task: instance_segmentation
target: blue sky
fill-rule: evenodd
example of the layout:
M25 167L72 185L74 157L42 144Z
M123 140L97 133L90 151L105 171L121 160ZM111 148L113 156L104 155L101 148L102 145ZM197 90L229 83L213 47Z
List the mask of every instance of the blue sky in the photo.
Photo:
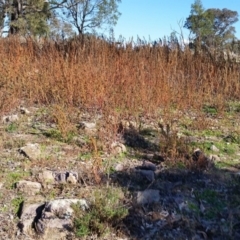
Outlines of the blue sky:
M135 41L138 35L141 39L145 38L147 40L151 37L151 40L155 40L164 36L170 36L170 34L173 30L180 31L178 23L184 24L185 19L190 15L191 5L195 0L123 0L119 5L119 10L122 14L118 21L117 25L114 28L115 37L117 40L120 34L128 41L133 36ZM236 31L236 37L240 39L240 0L202 0L203 7L206 9L211 8L218 8L220 9L227 8L231 10L238 11L239 15L239 21L234 24ZM183 29L184 33L184 38L188 39L189 32L187 29Z

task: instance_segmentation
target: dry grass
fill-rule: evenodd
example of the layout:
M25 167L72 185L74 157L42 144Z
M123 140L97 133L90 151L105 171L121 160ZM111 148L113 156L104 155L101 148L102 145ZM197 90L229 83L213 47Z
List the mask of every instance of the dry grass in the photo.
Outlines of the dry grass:
M239 98L240 94L239 67L236 63L222 62L213 62L206 56L193 56L189 50L181 51L176 49L172 51L166 46L160 46L153 48L148 44L140 47L133 43L115 46L99 39L94 38L87 40L84 45L76 41L65 43L46 42L41 46L32 41L22 44L17 39L0 39L0 56L2 60L0 64L0 113L7 112L23 100L31 103L36 102L40 104L57 104L67 107L71 106L88 109L99 109L108 115L118 112L125 116L143 113L153 114L160 109L169 109L173 106L177 109L200 109L205 104L210 104L222 108L226 100Z
M190 123L186 122L186 130L203 130L212 125L203 112L203 107L210 112L209 106L219 111L224 109L227 101L234 100L240 100L240 64L222 61L214 62L207 55L199 56L194 56L188 48L184 51L175 49L171 51L167 46L160 46L153 48L148 44L136 47L134 43L116 46L95 38L88 40L84 44L74 41L63 43L46 42L41 46L32 41L22 44L15 38L0 39L0 116L5 114L21 104L26 105L36 103L40 105L48 105L49 112L41 117L55 124L56 128L44 133L45 137L50 137L66 142L81 130L77 129L72 117L78 122L78 113L89 111L97 111L102 113L105 121L99 120L96 138L92 137L88 140L84 140L84 146L71 150L71 155L64 156L70 160L77 150L82 154L88 154L92 160L92 168L84 170L87 179L93 179L97 183L104 183L104 174L112 165L107 166L101 156L102 149L97 145L104 139L109 138L108 145L117 137L117 132L125 132L119 129L120 120L133 120L141 130L141 116L148 118L149 122L153 120L159 128L160 138L159 151L162 157L174 165L187 167L192 170L199 169L205 169L208 162L203 154L196 163L190 160L192 151L191 146L186 138L181 138L178 129L174 129L174 121L182 118L184 114L194 112L194 117L185 119L186 121L190 119ZM81 237L93 232L100 235L117 224L128 213L117 207L120 192L116 188L103 189L100 184L94 194L96 201L89 211L82 217L83 212L78 212L75 219L75 232ZM72 162L66 165L65 160L60 161L62 156L58 153L45 160L41 159L33 162L25 168L44 167L50 168L71 166ZM17 125L10 123L3 132L0 141L0 148L11 148L22 147L23 143L13 138L9 133L16 131ZM145 146L136 129L129 129L128 138L132 141L140 142L139 149L145 149L140 146ZM134 176L127 176L128 172L124 170L120 182L134 182ZM13 173L7 180L11 183L21 176ZM18 196L12 204L16 208L22 202L22 198ZM177 180L176 183L185 182L185 177L175 178L175 174L167 174ZM137 158L141 152L136 145L135 153ZM238 141L238 135L234 134L231 141ZM186 188L199 187L199 182ZM141 215L137 215L136 219L142 220ZM164 182L165 176L158 183ZM166 184L170 183L166 177ZM188 182L193 181L191 176ZM170 195L168 189L166 196ZM138 185L134 191L139 189ZM146 215L144 211L144 220Z

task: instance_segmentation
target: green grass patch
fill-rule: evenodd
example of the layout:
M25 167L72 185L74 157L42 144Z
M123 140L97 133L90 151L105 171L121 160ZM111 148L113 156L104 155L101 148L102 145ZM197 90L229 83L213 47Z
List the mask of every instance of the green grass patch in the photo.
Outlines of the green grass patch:
M222 137L223 135L222 131L218 130L215 130L208 129L201 131L197 134L200 136L211 136Z
M218 111L216 107L214 106L208 105L204 105L203 108L203 112L207 114L213 115L217 115Z
M75 132L71 131L70 131L63 136L62 132L60 130L56 129L49 129L49 130L43 133L43 135L49 138L56 140L60 142L69 143L71 143L73 139L76 135Z
M194 143L196 142L191 143L191 146L194 147L200 148L202 151L208 155L211 154L215 154L226 155L233 156L239 148L238 144L228 143L224 141L214 142L215 143L208 141L204 141L206 142ZM218 148L219 152L215 152L212 150L211 149L212 145L216 146Z
M13 208L14 214L18 214L19 211L22 204L24 200L25 199L21 196L19 196L11 200L11 204Z
M220 169L227 168L233 168L231 167L239 168L239 165L240 161L233 161L233 160L228 158L228 160L226 160L219 162L218 162L214 165Z
M17 171L8 173L6 177L6 187L9 188L13 188L14 186L17 182L25 177L29 176L30 174L31 173L27 172L20 170L22 171Z
M208 218L206 219L211 219L216 218L217 215L224 209L225 205L222 201L219 195L216 191L209 189L205 189L198 195L199 199L203 201L203 205L207 206L205 211L204 213L204 217Z
M227 111L231 113L239 113L240 111L240 102L238 101L231 101L227 103L226 106Z
M83 161L87 161L91 159L93 156L94 155L90 152L86 152L88 153L81 153L78 155L78 159Z
M18 124L13 122L9 124L5 129L6 132L11 133L16 132L18 128Z
M185 128L182 132L183 135L188 136L194 136L194 133L191 131L186 129Z
M188 208L192 211L198 215L200 214L199 206L197 204L190 202L188 204Z
M227 143L224 141L219 141L221 142L217 142L213 144L220 150L220 153L230 155L234 155L238 148L238 145L236 144L231 143Z
M238 132L233 132L224 137L223 138L224 141L229 143L233 143L240 144L240 133Z

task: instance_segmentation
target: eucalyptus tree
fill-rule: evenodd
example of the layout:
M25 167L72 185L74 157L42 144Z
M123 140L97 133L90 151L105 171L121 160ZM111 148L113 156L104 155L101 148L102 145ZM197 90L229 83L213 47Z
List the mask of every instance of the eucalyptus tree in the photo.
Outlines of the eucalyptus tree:
M47 0L0 0L0 15L1 19L0 22L2 30L4 29L10 34L19 34L24 35L28 34L37 35L42 35L48 32L48 25L47 20L50 16L49 6L50 5Z
M116 24L120 14L118 10L118 5L122 0L65 0L67 1L63 4L62 13L65 18L65 20L71 23L77 31L79 35L83 35L84 33L100 29L105 26L112 26Z
M238 21L238 15L237 11L233 11L225 8L221 10L221 9L214 8L208 9L204 9L201 0L195 0L191 7L190 15L186 20L184 26L185 28L189 29L193 37L192 39L197 51L202 46L206 47L223 48L236 37L234 35L235 31L235 27L232 25Z
M118 5L122 0L0 0L0 26L1 30L6 32L10 35L18 34L23 35L30 35L39 36L57 33L59 35L60 31L59 26L63 26L65 33L66 31L68 36L72 32L70 24L71 24L73 29L80 35L82 35L88 31L94 31L102 28L108 25L115 25L120 15L118 9Z

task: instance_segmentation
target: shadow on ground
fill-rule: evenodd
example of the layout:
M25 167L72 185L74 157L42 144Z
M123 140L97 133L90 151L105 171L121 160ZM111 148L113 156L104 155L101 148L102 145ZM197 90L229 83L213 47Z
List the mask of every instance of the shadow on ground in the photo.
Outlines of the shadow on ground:
M129 213L124 222L131 239L240 239L240 177L235 173L221 170L213 169L206 173L198 172L191 172L187 170L167 169L159 173L154 182L150 183L137 174L132 168L128 170L116 173L112 177L113 182L129 190L131 198L129 205ZM142 203L139 197L145 193L146 198Z
M158 151L159 149L159 148L158 144L154 143L154 142L149 140L144 137L144 135L139 133L137 130L133 129L129 128L131 129L125 129L123 132L123 138L127 146L132 148L135 150L143 151L146 152L146 151L151 152Z
M207 171L192 171L187 169L169 168L163 168L162 161L157 162L153 161L157 168L154 172L154 180L152 181L140 174L136 167L129 168L116 172L111 175L112 182L117 185L127 189L129 193L129 215L124 219L125 231L131 239L192 239L196 240L201 239L211 239L215 240L228 239L240 239L240 171L236 172L218 169L214 165ZM124 132L123 137L127 146L141 153L155 153L158 149L158 145L146 139L134 130Z

